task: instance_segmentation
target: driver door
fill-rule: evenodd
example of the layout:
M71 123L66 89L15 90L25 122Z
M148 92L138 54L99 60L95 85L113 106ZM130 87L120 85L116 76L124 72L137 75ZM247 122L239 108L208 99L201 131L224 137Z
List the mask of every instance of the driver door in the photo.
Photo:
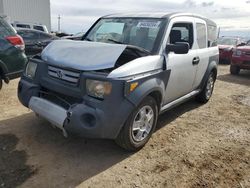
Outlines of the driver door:
M197 52L196 48L194 44L195 37L194 32L195 29L194 24L194 19L190 17L179 17L171 20L168 27L166 44L173 44L176 42L187 42L190 46L190 51L186 54L176 54L173 52L164 52L166 56L166 66L167 70L170 70L170 76L168 84L166 88L164 102L166 104L175 100L191 92L196 73L196 67L194 63L197 57Z

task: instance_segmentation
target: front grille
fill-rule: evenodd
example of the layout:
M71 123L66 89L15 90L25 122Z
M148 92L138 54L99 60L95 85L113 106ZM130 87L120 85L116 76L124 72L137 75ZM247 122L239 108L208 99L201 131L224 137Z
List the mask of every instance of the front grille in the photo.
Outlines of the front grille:
M54 78L56 78L60 80L68 82L72 84L77 84L79 80L80 76L80 72L73 71L69 70L64 70L66 69L59 68L52 66L48 66L48 75Z
M246 65L250 65L250 61L244 61L243 64Z
M80 98L73 97L62 94L55 92L49 90L45 88L42 88L40 91L40 97L56 104L66 109L68 109L71 105L79 103L82 103L82 99Z

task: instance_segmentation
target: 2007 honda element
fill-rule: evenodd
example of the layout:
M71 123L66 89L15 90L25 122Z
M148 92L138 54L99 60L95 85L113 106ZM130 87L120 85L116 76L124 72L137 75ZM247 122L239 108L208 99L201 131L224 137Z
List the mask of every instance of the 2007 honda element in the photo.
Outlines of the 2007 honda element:
M90 138L99 138L114 139L123 148L134 151L143 147L150 138L156 126L157 119L159 114L193 97L204 103L208 101L212 94L217 74L217 66L219 58L219 52L216 42L218 34L218 28L214 22L201 16L187 13L166 14L158 13L137 13L135 14L119 14L102 17L90 28L81 41L59 40L53 42L46 47L40 56L37 56L30 60L19 84L18 93L19 99L23 105L31 109L39 116L43 117L62 130L65 135L71 133Z

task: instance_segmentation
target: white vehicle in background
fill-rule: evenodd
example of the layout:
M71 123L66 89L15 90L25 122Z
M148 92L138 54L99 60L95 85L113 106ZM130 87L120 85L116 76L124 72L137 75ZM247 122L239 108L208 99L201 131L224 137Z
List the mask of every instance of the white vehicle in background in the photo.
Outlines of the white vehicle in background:
M28 29L32 29L40 31L47 33L49 33L47 28L46 25L40 24L29 23L19 22L15 22L11 24L15 29L21 29L19 28L25 29L23 28Z

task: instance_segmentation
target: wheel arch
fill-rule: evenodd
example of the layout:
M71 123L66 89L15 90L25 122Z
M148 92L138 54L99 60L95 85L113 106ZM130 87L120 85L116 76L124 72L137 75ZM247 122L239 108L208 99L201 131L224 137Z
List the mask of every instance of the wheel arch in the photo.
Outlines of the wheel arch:
M137 106L141 103L144 98L148 96L152 96L156 101L159 109L160 109L160 106L164 97L165 92L169 79L171 72L170 70L165 70L155 74L153 74L149 76L142 78L138 80L132 81L134 82L138 82L138 86L137 87L134 91L130 92L125 92L127 93L126 98L132 103L136 106ZM128 91L128 89L131 82L129 82L126 87Z
M139 105L147 96L151 96L152 97L156 100L158 108L160 108L161 103L164 95L165 86L164 82L160 79L156 78L151 79L147 80L139 85L133 92L126 96L126 97L135 107Z
M3 79L6 79L6 74L8 73L8 69L4 63L0 60L0 77L1 75Z
M162 92L159 91L159 90L155 90L153 91L147 95L150 96L155 99L156 103L157 103L158 111L159 112L161 108L162 101L163 97Z
M206 81L208 78L211 72L213 72L215 74L214 77L216 81L218 69L218 65L217 61L211 61L208 66L206 71L201 82L201 83L198 88L201 89L203 89L206 83Z

